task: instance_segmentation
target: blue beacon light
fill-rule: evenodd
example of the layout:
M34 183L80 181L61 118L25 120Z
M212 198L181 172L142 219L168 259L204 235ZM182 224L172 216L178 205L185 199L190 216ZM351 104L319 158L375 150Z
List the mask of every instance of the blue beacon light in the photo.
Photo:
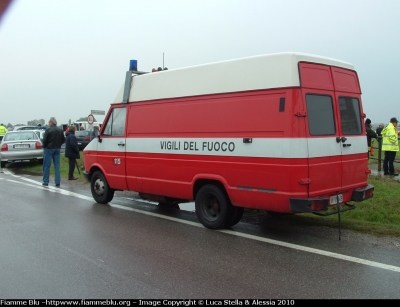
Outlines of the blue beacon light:
M130 60L129 71L138 71L137 66L137 60Z

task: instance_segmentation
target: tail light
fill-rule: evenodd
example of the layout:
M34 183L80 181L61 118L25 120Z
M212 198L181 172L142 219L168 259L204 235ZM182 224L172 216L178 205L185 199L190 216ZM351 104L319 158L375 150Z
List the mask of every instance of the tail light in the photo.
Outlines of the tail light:
M88 141L90 141L90 138L91 137L87 136L83 138L83 140Z
M370 190L365 191L364 198L365 196L365 200L366 199L373 197L374 193L374 189L370 189Z
M35 148L38 149L42 149L43 148L41 143L40 142L36 142L35 144Z
M1 151L8 151L8 145L7 144L3 144L1 147Z
M314 200L311 204L310 208L311 208L312 211L321 211L326 209L326 201L324 200Z

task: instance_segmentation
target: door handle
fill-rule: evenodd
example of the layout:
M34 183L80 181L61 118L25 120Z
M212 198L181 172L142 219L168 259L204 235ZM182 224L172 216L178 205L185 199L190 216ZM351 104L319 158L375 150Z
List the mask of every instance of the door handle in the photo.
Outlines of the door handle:
M343 137L336 137L336 142L338 143L343 142L343 143L347 141L347 138Z
M126 145L122 142L118 143L118 146L124 146Z

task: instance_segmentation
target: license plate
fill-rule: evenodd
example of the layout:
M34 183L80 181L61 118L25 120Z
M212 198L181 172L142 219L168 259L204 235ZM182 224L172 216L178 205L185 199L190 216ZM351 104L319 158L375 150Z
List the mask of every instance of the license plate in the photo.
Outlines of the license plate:
M14 145L14 148L29 148L30 147L29 144L18 144Z
M330 205L334 205L338 203L337 201L339 198L339 203L342 203L343 201L343 196L342 194L338 194L338 195L331 196L330 199Z
M78 145L82 145L83 144L78 142Z

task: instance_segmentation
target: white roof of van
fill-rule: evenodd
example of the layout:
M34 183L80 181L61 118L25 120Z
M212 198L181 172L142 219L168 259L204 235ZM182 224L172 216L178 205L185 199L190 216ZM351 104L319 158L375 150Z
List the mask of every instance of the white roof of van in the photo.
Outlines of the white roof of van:
M262 55L192 66L183 68L166 70L157 72L134 76L132 80L132 85L130 93L129 102L169 98L193 96L209 94L237 92L273 88L283 88L287 87L300 86L298 67L298 62L307 62L323 64L354 70L354 66L349 63L330 58L309 54L293 52L279 53ZM124 86L123 84L113 103L121 103L123 99Z

